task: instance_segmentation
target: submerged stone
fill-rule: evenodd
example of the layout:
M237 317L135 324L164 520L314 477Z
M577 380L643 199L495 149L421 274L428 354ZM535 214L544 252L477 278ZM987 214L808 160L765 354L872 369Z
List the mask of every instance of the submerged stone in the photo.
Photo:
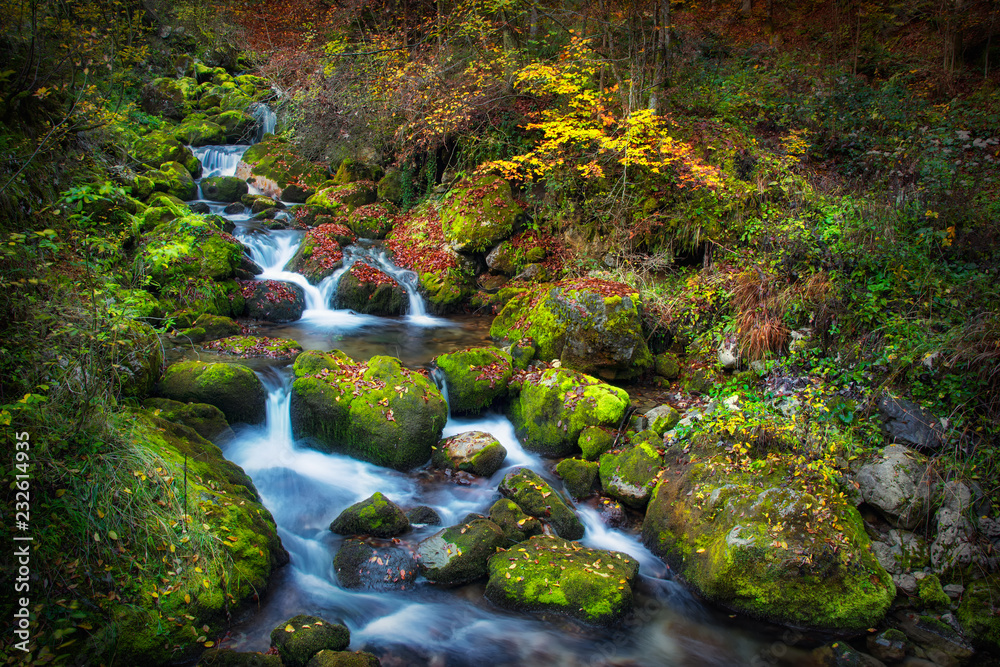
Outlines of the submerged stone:
M334 559L334 567L339 585L344 588L378 591L401 590L407 588L417 576L418 569L415 559L406 549L392 545L376 546L357 539L349 539L342 544Z
M487 560L498 550L506 545L506 539L501 528L488 519L475 519L469 522L447 528L422 541L417 548L417 557L424 576L433 583L450 586L456 586L472 582L485 576L487 572Z

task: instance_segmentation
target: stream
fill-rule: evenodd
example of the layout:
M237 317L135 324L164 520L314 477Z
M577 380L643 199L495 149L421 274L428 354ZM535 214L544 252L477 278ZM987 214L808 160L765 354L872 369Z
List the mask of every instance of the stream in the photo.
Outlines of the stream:
M379 491L404 508L428 504L442 517L442 526L417 525L400 539L410 548L442 527L458 523L470 512L485 513L500 496L496 488L506 472L513 466L530 467L561 491L562 483L552 472L554 464L522 449L509 419L497 413L473 419L448 418L444 437L471 430L487 431L509 451L503 468L488 479L461 480L424 467L406 474L335 454L327 454L301 446L293 437L289 413L291 372L288 362L258 361L251 364L268 389L266 425L237 429L237 438L224 447L224 455L249 473L266 507L272 512L291 563L277 571L258 612L246 623L236 628L223 646L248 651L267 651L271 630L299 612L344 623L351 631L351 650L367 650L379 656L383 665L757 665L773 641L755 626L740 627L730 616L705 606L671 578L670 570L631 534L605 526L596 508L581 504L576 508L587 529L582 544L629 553L640 562L634 612L616 628L593 628L566 617L511 612L497 608L483 597L484 582L447 590L418 579L413 589L390 592L363 592L339 588L331 561L344 538L329 531L329 524L343 509ZM316 286L284 268L304 236L304 232L267 230L245 215L225 215L236 224L235 236L245 244L252 259L265 270L258 278L298 284L306 292L307 308L300 320L287 324L263 324L258 334L293 339L306 349L340 349L359 361L381 353L398 357L410 368L427 367L437 354L490 344L486 318L442 318L429 316L416 289L416 275L393 265L376 243L346 247L343 268ZM363 259L397 279L410 297L406 316L384 319L329 307L338 280L353 262ZM207 176L232 175L246 146L211 146L195 149ZM206 201L213 213L224 214L225 203ZM197 357L205 360L214 356L200 351Z

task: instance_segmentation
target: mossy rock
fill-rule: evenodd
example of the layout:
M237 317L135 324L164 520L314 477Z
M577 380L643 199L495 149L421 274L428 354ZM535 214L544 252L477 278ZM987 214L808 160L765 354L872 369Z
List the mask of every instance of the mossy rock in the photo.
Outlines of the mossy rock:
M296 359L291 401L291 415L293 430L297 438L310 438L312 445L324 451L337 451L380 465L404 471L427 462L440 437L447 418L447 407L441 393L427 377L402 367L398 359L377 355L365 363L357 363L338 350L328 353L306 351Z
M440 441L432 457L433 464L438 468L464 471L477 476L490 477L502 467L507 454L506 448L491 434L480 431L470 431L446 438Z
M433 313L441 315L459 310L473 292L474 275L458 267L450 267L442 271L427 271L419 274L420 291L425 297L428 303L428 309Z
M151 168L157 169L163 164L169 162L177 162L183 165L193 177L197 177L201 170L201 163L194 155L190 149L165 132L155 131L138 138L133 146L132 152L139 161Z
M596 426L590 426L581 430L578 440L578 445L581 450L584 459L591 461L596 461L604 453L613 447L615 440L614 435L604 428Z
M564 368L551 368L543 371L540 376L531 376L522 384L520 394L511 404L511 418L518 436L525 448L550 457L565 456L575 451L582 430L591 426L617 427L629 404L629 396L624 390L604 383L588 375Z
M132 573L131 586L118 589L122 602L109 605L107 624L96 630L86 645L78 648L76 656L88 664L171 665L183 660L192 660L205 649L197 639L199 635L222 636L235 620L247 617L267 591L275 569L288 562L288 555L282 548L272 516L262 504L250 478L238 466L225 459L220 449L188 428L140 410L124 416L133 445L149 454L162 469L163 478L184 479L186 473L189 512L198 516L197 538L217 543L226 553L211 561L201 560L202 572L188 567L171 579L171 595L149 596L150 591L162 590L160 578L138 572ZM128 543L123 534L118 541L123 548L139 550L146 545ZM179 543L176 556L189 559L188 547ZM102 506L105 515L117 511L113 506ZM176 623L162 623L167 616L183 620ZM135 516L144 521L141 505L137 505ZM94 652L93 660L86 659L89 652ZM158 524L149 530L163 530Z
M239 324L229 317L206 314L197 318L192 327L186 328L173 336L174 340L189 343L200 343L238 335L242 332Z
M527 514L540 518L549 523L560 537L571 540L580 539L584 533L584 526L568 503L546 482L536 473L526 468L515 468L506 474L500 484L498 490L505 497L513 501Z
M284 205L277 199L268 195L258 194L245 194L240 197L240 202L250 209L251 213L258 214L267 210L278 208L283 208Z
M507 498L501 498L492 505L489 512L489 518L503 530L509 544L514 544L525 540L532 536L542 534L543 528L540 520L525 513L521 509L515 502Z
M347 158L341 162L333 178L333 182L339 185L343 185L359 181L367 181L378 182L384 175L383 170L376 165L366 165Z
M225 414L216 406L205 403L186 403L164 398L148 398L143 403L143 408L164 419L189 427L205 439L217 445L221 445L231 441L236 436L226 420Z
M384 317L397 316L405 314L409 301L405 290L394 278L362 261L357 261L341 276L335 293L331 300L335 308L348 309L365 314Z
M484 252L512 234L515 220L522 212L513 199L509 183L497 175L484 175L471 180L464 180L451 189L441 214L441 222L445 238L458 252Z
M921 604L927 609L942 609L947 610L951 604L951 600L944 590L938 577L932 574L918 580L918 597Z
M323 650L316 654L305 667L380 667L381 664L377 656L367 652L360 651L356 652Z
M388 201L398 205L404 204L404 187L403 182L404 176L401 170L395 169L390 169L386 173L377 183L377 196L379 200Z
M513 276L519 272L517 264L517 250L509 240L505 240L494 247L487 255L485 261L490 271L508 276Z
M196 321L206 314L229 317L242 314L244 310L244 301L239 285L233 280L218 282L208 278L197 278L191 277L173 280L160 290L160 299L164 309L174 321L176 326L182 329L193 327Z
M642 331L639 294L627 285L592 279L578 279L539 287L512 297L495 318L490 329L490 336L502 346L530 338L539 358L545 360L559 359L563 366L611 380L625 380L637 378L653 365L653 360Z
M196 667L282 667L282 662L280 656L273 654L266 654L258 652L242 652L226 648L222 649L213 648L204 652L199 659Z
M177 198L182 201L187 201L195 199L197 195L197 185L188 170L180 162L166 162L160 166L160 170L153 170L145 173L144 177L148 179L154 192L162 192Z
M489 563L489 580L485 593L487 599L502 607L518 611L544 611L565 614L594 625L612 626L630 612L633 606L633 592L639 567L637 560L624 553L587 548L557 537L535 536L520 544L518 548L493 556Z
M346 224L359 238L372 239L384 239L393 227L394 218L382 203L371 203L357 207L348 214Z
M1000 590L1000 577L994 575L970 583L966 586L957 615L964 631L975 643L995 652L1000 651Z
M237 169L236 177L245 179L252 185L265 194L288 202L303 203L327 178L327 169L299 156L291 145L276 138L270 138L253 145L245 152Z
M375 546L359 539L349 539L344 542L338 550L333 562L338 584L347 589L378 591L402 590L411 587L419 570L415 560L408 550L394 545Z
M184 144L194 147L225 144L227 139L225 128L209 119L203 114L191 114L180 125L173 130L172 136Z
M319 617L307 615L297 615L281 624L271 632L271 646L277 650L285 667L304 667L315 655L324 650L337 651L344 651L350 645L350 632L344 625L331 623Z
M642 441L619 453L608 452L600 456L600 476L602 487L607 494L628 506L638 509L644 509L648 503L662 465L662 455L648 442Z
M256 129L256 121L252 116L241 110L228 110L212 116L208 119L222 127L225 133L226 143L250 143L254 136Z
M163 361L162 345L156 332L149 324L130 319L123 319L105 329L106 339L99 347L106 364L112 369L113 387L120 397L143 398L149 395L159 378Z
M296 252L286 265L283 270L300 273L312 284L317 285L344 265L342 247L354 241L353 233L343 225L326 222L308 231L299 246Z
M595 481L598 477L599 463L572 458L568 458L559 462L556 468L556 472L563 480L567 490L571 496L578 499L587 497L592 493Z
M293 283L273 280L251 280L239 282L245 302L245 314L250 318L280 323L291 322L300 319L305 309L305 293L302 287Z
M484 410L490 408L497 399L506 396L508 392L508 384L513 374L512 359L508 353L496 348L481 347L437 356L433 361L444 374L448 389L449 407L454 415L478 415Z
M645 416L649 424L648 428L662 438L665 433L673 428L680 420L680 416L677 410L668 405L664 404L656 407L646 413Z
M302 347L295 341L287 339L258 336L250 336L238 335L216 340L203 346L205 349L246 359L251 358L291 359L302 352Z
M366 535L374 537L391 537L401 534L409 529L409 521L401 508L387 498L380 492L376 492L372 496L345 509L338 516L330 525L330 530L335 533L343 535Z
M487 562L491 556L506 545L506 539L501 528L488 519L476 519L469 522L447 528L420 542L417 548L417 555L423 575L432 583L448 586L457 586L473 582L486 576L487 572Z
M407 511L406 515L411 524L437 525L441 525L442 521L440 515L431 507L424 505L419 505Z
M710 393L713 385L711 376L708 372L702 369L694 368L688 370L684 377L682 384L683 390L691 394L704 395Z
M239 202L243 196L248 193L248 186L246 182L241 179L234 177L221 176L204 178L200 183L201 192L203 197L212 201L227 202Z
M656 375L664 378L670 380L678 378L680 374L680 366L676 356L671 353L662 353L656 355L654 359L654 371Z
M684 452L669 453L668 472L654 489L641 531L644 544L663 558L706 599L750 616L781 624L837 632L861 632L880 623L896 593L891 578L875 557L860 514L838 489L828 483L802 480L793 459L771 452L764 470L750 465L731 465L726 459L729 454L712 445L721 437L707 432L698 436Z
M148 82L142 89L140 95L140 103L143 110L148 114L170 118L176 120L181 120L195 108L195 103L198 92L198 82L193 78L188 77L174 78L161 77Z
M162 287L175 283L184 277L203 278L220 281L232 278L242 261L243 247L235 238L219 230L212 222L201 216L193 214L162 223L145 236L138 252L141 263L152 280Z
M360 207L373 203L377 200L373 182L367 181L360 181L344 185L333 185L326 187L321 187L305 201L306 205L320 209L329 214L348 215Z
M163 397L182 402L208 403L220 409L230 424L242 422L253 424L263 423L265 418L267 393L259 378L249 368L237 364L211 363L196 361L181 361L168 367L158 388L159 394Z

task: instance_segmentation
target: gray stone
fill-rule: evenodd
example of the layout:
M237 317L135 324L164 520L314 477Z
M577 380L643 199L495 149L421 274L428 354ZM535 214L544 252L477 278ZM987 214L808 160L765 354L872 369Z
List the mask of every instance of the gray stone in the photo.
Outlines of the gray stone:
M735 337L727 337L721 342L717 352L717 356L719 363L723 369L728 371L735 370L739 364L739 354Z
M928 467L926 457L905 447L892 445L883 449L875 460L861 468L856 478L864 501L881 511L890 523L897 527L912 529L926 521L932 510L936 500L934 489L936 477Z
M942 505L936 514L937 528L936 537L930 548L931 563L939 571L944 571L957 566L964 566L979 561L982 555L975 541L975 528L967 517L973 500L971 491L964 483L956 481L945 483L942 494Z
M885 394L879 402L879 409L886 421L885 428L887 433L894 441L919 448L935 450L941 447L944 443L944 433L939 420L916 404L910 401Z

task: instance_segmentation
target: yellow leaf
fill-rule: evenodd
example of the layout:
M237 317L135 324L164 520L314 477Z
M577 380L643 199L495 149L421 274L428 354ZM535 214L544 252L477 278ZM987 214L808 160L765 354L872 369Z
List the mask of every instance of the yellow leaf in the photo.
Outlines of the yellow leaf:
M210 647L214 646L214 641L205 641L203 645L207 648L212 648Z
M108 532L108 537L112 540L118 540L118 536L116 532L112 530Z
M700 548L696 550L696 553L703 553L707 550L704 548Z
M210 581L207 579L203 579L203 584L205 588L209 588L210 586Z
M191 602L191 598L190 594L185 594L184 596L184 600L186 604L190 604Z
M292 633L296 631L295 630L294 627L290 624L289 624L285 626L284 631L288 633Z

